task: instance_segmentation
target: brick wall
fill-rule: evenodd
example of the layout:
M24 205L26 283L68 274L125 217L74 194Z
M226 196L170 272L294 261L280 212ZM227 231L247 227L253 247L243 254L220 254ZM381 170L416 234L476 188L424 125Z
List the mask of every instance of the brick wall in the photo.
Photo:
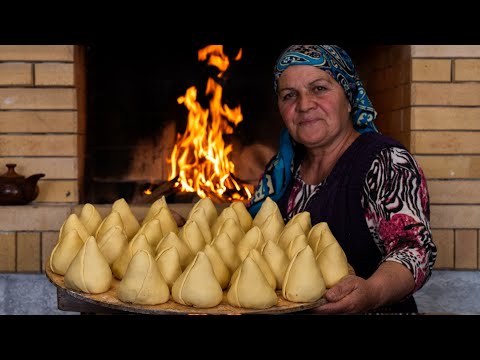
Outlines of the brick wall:
M406 45L372 47L360 57L359 71L365 78L365 86L379 114L377 125L382 132L399 140L414 154L426 174L431 198L431 222L434 240L438 248L437 269L480 269L479 231L480 225L480 99L480 45Z
M368 92L379 114L378 125L381 131L398 139L413 152L426 173L431 196L432 224L434 239L439 251L436 268L453 269L478 269L480 254L479 240L480 214L480 137L480 46L458 45L397 45L372 47L360 54L359 69ZM0 173L6 172L6 162L16 162L18 173L28 176L35 173L47 174L39 181L40 195L33 203L25 206L0 206L0 272L40 272L56 241L61 224L71 212L78 208L83 178L83 160L85 136L85 85L83 79L84 65L80 47L69 45L0 45Z
M480 45L412 45L412 84L411 89L412 105L411 110L412 150L422 166L428 178L431 197L432 225L434 229L434 237L439 249L437 268L479 269L480 188L479 184L480 174Z

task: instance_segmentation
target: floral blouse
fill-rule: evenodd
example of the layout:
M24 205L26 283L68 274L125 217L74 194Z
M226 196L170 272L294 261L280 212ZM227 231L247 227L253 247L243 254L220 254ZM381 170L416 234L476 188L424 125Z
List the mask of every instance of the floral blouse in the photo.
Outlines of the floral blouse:
M402 264L410 270L415 280L415 291L421 288L431 275L437 252L433 242L429 219L429 200L426 180L423 172L411 154L404 149L393 147L382 151L373 162L367 174L363 188L362 203L365 213L365 219L374 240L382 255L383 261L394 261ZM305 209L310 199L323 184L313 185L305 184L300 176L300 165L295 175L295 182L289 202L288 214L289 218ZM415 181L411 181L415 177L421 179L420 185Z

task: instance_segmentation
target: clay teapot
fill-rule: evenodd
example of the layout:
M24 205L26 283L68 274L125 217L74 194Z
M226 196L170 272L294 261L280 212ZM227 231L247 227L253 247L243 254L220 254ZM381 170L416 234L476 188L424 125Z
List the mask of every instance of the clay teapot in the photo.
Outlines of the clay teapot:
M38 196L39 190L37 183L40 178L46 175L42 173L32 175L26 178L23 176L16 173L14 169L17 165L10 163L6 164L8 171L2 175L0 175L0 205L23 205L31 202Z

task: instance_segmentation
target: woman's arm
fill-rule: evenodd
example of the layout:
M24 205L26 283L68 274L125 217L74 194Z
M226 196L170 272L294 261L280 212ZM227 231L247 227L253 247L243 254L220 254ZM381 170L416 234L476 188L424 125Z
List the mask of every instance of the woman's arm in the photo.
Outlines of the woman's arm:
M422 171L413 157L407 150L399 148L391 148L383 151L374 161L367 175L364 189L363 204L367 223L374 239L382 254L383 262L396 262L405 266L411 273L415 281L415 285L410 294L422 287L431 275L436 256L436 248L433 242L429 219L429 198L426 180Z

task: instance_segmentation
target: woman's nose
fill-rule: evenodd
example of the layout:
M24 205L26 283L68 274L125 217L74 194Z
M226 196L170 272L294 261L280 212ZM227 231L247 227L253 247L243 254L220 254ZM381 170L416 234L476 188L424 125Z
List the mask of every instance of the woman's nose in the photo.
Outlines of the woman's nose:
M297 107L298 111L304 112L309 110L313 108L315 105L314 101L313 101L312 97L307 94L303 94L298 97Z

